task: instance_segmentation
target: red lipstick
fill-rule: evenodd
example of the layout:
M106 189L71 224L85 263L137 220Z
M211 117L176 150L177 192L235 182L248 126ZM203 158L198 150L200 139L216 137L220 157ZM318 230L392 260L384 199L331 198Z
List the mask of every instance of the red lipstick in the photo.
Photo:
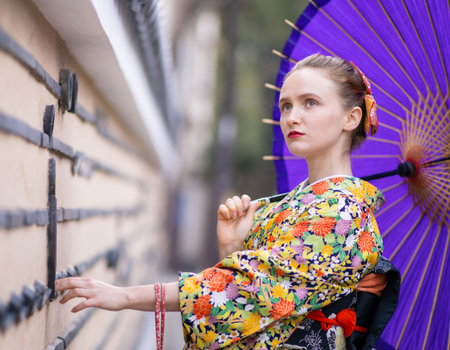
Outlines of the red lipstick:
M293 130L294 131L290 131L288 135L288 138L295 138L303 136L304 134L301 133L297 131Z

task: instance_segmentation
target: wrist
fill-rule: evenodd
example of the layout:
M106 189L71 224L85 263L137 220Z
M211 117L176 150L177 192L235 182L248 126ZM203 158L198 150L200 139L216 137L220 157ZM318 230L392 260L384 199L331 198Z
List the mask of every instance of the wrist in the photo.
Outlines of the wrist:
M235 252L238 251L242 250L242 244L229 244L227 245L223 245L219 246L220 258L223 259Z
M146 311L155 311L155 301L154 284L150 285L142 285L126 287L123 288L124 292L124 300L125 306L124 308L128 309Z

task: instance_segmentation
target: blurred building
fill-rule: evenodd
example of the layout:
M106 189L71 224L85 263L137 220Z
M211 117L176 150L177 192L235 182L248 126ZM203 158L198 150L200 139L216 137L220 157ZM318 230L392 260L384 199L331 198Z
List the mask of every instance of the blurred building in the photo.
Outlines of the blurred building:
M53 292L54 279L70 275L87 276L118 285L144 284L155 281L168 260L167 206L171 184L175 183L179 167L176 135L182 122L169 42L162 19L159 2L155 0L76 0L0 0L0 349L84 349L134 349L142 329L144 313L129 311L114 313L94 309L72 314L69 310L81 300L62 305L57 302L62 298Z
M297 13L299 0L284 0L282 4L268 0L253 2L227 0L0 0L0 279L0 349L147 349L155 346L153 314L129 311L113 313L100 310L71 314L74 303L62 306L51 296L53 280L62 274L89 276L112 284L127 285L174 281L178 276L170 267L184 271L199 271L218 261L215 229L218 204L227 196L246 193L254 197L272 195L275 190L273 164L262 161L262 155L270 154L271 128L260 121L271 116L273 94L262 87L264 83L273 81L280 60L270 52L290 30L282 21ZM179 313L168 313L165 349L180 349L183 343Z
M207 219L211 212L211 187L207 177L207 173L210 163L211 150L215 137L216 93L218 63L221 40L221 11L220 2L198 1L182 1L166 0L165 4L168 11L168 24L173 44L175 55L175 61L183 107L184 124L179 135L180 175L174 195L174 237L172 263L185 271L198 269L201 264L202 257L209 248L205 239L208 232ZM176 7L176 11L169 12ZM215 231L211 233L215 238Z

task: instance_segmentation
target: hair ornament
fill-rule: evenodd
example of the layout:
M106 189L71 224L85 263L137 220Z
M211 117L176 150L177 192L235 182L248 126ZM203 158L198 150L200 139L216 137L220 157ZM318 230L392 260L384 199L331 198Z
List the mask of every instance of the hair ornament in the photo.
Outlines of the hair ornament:
M365 118L364 123L364 128L366 135L374 136L377 131L379 125L377 116L376 111L376 102L373 96L370 83L367 78L361 70L352 62L351 63L355 69L360 73L366 87L365 101L367 118Z

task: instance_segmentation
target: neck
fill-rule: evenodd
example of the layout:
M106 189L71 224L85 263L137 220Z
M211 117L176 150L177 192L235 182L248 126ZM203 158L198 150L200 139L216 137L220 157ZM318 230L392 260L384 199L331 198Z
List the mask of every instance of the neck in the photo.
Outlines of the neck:
M350 154L342 152L339 146L335 149L325 154L321 154L313 157L308 157L306 160L308 164L309 174L309 183L311 184L323 178L328 177L335 175L347 175L352 176L351 161Z

